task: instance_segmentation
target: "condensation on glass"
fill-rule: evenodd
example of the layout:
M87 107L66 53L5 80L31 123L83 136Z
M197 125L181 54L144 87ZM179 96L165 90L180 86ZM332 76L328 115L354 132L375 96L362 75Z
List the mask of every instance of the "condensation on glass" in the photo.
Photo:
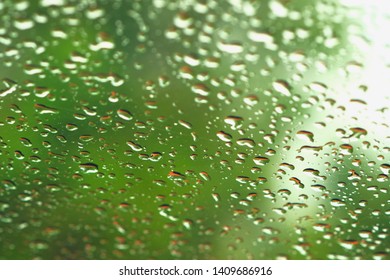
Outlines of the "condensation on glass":
M71 1L63 0L19 1L3 0L0 4L0 155L0 259L389 259L389 177L389 95L389 11L386 1L340 0L235 0Z

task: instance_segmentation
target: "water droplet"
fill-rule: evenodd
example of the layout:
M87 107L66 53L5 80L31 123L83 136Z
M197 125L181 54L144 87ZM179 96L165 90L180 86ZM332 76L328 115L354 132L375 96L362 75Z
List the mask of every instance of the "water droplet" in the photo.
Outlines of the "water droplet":
M342 207L346 205L345 202L341 201L343 200L337 199L332 199L331 201L331 205L335 207Z
M274 90L281 94L285 96L291 96L290 87L290 86L286 81L282 80L278 80L272 83Z
M93 163L83 163L85 164L80 164L79 166L82 171L87 174L96 173L98 172L98 165L97 165Z
M132 114L128 111L123 109L119 109L118 111L117 109L117 115L122 119L127 121L133 119L133 118Z
M221 140L226 142L230 142L232 140L232 136L229 134L223 131L219 131L218 133L217 131L217 137Z

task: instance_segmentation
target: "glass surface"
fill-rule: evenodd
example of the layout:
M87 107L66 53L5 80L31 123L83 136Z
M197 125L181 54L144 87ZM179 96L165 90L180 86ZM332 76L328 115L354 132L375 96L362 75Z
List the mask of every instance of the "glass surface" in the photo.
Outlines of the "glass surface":
M338 0L229 0L77 1L57 0L23 1L1 0L0 5L0 178L0 259L389 259L390 247L389 235L390 105L389 1Z

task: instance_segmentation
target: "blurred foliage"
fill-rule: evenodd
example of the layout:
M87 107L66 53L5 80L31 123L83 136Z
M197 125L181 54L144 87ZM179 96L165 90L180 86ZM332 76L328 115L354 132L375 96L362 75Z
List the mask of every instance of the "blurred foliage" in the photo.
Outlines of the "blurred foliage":
M389 40L383 36L390 26L387 6L365 1L297 0L263 1L241 0L217 1L210 0L98 1L43 0L39 1L0 1L0 52L2 85L0 89L0 258L5 259L389 259L389 102Z

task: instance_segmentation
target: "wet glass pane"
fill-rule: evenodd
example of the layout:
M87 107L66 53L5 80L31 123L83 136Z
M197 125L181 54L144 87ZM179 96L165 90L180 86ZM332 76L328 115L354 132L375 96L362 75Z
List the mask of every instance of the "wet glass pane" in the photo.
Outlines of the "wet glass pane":
M19 1L1 0L0 5L0 155L0 259L389 259L390 247L389 235L390 105L389 6L386 1L343 0L230 0L226 1L206 0L73 1L61 0Z

